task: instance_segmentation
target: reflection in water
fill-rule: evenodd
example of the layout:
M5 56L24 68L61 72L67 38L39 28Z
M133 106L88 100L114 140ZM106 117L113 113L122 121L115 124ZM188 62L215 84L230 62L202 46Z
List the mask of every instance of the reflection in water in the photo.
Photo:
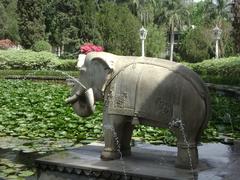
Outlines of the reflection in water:
M0 149L0 159L8 159L15 163L23 164L27 167L31 168L34 167L34 160L43 156L44 155L41 155L35 152L31 153L24 153L21 151L15 151L8 149Z

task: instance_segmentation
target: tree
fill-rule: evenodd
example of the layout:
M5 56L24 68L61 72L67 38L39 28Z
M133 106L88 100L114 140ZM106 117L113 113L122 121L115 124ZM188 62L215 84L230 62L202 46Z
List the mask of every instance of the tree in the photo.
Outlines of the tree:
M239 44L240 40L240 0L235 0L234 3L233 7L232 8L234 19L232 23L233 29L233 33L235 48L236 52L240 54L240 42Z
M202 60L211 58L214 55L212 43L213 42L211 38L205 38L208 37L212 37L212 30L207 28L203 26L197 26L197 27L193 29L189 29L188 31L184 32L180 45L180 49L179 53L182 59L185 61L193 63L202 61Z
M17 8L19 16L19 34L21 38L21 43L23 47L28 48L32 47L33 44L37 41L41 40L45 38L45 28L43 10L44 10L45 0L18 0L17 4Z
M223 20L224 21L229 20L230 9L230 5L228 0L217 0L211 1L213 0L207 0L206 3L207 8L206 9L207 11L205 12L206 16L210 21L214 21L216 25L221 26Z
M128 0L127 2L128 6L132 13L133 14L138 17L141 21L143 25L143 26L147 26L147 24L152 24L154 19L155 10L157 9L157 5L158 1L154 0Z
M165 27L158 27L157 25L153 24L149 25L148 25L147 29L148 31L148 35L146 39L146 55L149 57L162 57L162 55L165 51L166 45L166 32Z
M10 39L15 42L17 42L20 40L18 30L18 23L17 21L18 17L16 12L17 6L17 0L10 0L6 1L2 1L2 4L0 1L0 39Z
M168 28L168 30L170 34L170 61L173 61L173 57L174 45L175 42L174 37L174 32L177 31L181 31L184 25L189 24L189 13L188 11L181 1L182 0L164 0L159 4L160 6L159 11L155 18L155 22L159 24L164 23Z
M7 16L5 10L5 9L2 3L0 1L0 39L1 39L5 38L6 26L5 21L6 23Z
M98 20L100 29L100 31L103 41L103 45L106 51L107 51L118 54L125 55L139 55L140 51L140 44L139 33L138 33L141 26L140 23L137 18L133 15L132 14L126 5L117 5L113 3L104 3L104 4L101 9L98 16Z
M99 30L100 29L99 24L97 18L97 5L95 1L89 0L84 0L86 1L81 1L80 6L80 13L78 16L77 26L79 29L79 35L81 39L81 42L92 42L98 44L102 44L102 41L101 36Z
M64 46L69 44L73 44L73 47L75 44L79 44L78 29L76 25L77 23L77 17L76 17L79 13L79 1L75 0L71 1L65 0L51 0L46 7L45 11L46 21L45 19L46 28L46 32L48 35L49 40L52 45L57 47L58 55L60 56L63 52Z
M64 48L67 51L72 53L76 51L79 47L79 45L85 42L99 42L100 36L98 30L98 23L96 19L97 7L95 1L89 0L82 1L76 0L68 1L70 0L52 0L48 5L45 11L46 21L46 31L49 36L49 40L52 45L57 46L60 51L61 55Z

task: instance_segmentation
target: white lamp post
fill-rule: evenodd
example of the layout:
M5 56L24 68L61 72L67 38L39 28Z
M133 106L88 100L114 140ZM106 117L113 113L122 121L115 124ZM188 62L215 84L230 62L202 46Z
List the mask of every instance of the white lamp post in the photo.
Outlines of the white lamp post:
M215 51L216 59L220 58L219 57L219 41L221 37L222 30L216 25L216 26L213 30L214 38L216 42L215 45Z
M145 55L145 51L144 46L145 48L144 43L145 38L146 40L147 35L147 31L142 25L142 28L140 30L140 37L142 44L142 57L146 56Z

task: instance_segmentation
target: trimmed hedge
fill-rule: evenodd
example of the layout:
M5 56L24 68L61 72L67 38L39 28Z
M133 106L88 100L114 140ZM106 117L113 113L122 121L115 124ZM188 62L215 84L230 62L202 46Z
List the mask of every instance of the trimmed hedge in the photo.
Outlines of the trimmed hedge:
M31 77L31 76L38 77L66 77L66 75L58 71L52 70L14 70L8 69L6 70L0 70L0 79L3 78L10 76ZM79 75L79 71L64 71L64 73L66 73L71 76L76 77L80 76Z
M54 69L62 70L67 71L73 71L77 70L76 66L77 60L63 60L58 58L53 54L49 52L36 52L28 50L0 50L0 69L25 70ZM217 60L215 59L206 60L202 62L198 63L183 63L197 73L203 78L205 82L210 82L210 83L231 85L240 86L240 57L232 57L228 58L222 58Z
M198 63L190 64L192 63L183 63L197 73L202 77L205 82L208 82L218 84L222 84L240 86L240 57L230 57L228 58L222 58L217 60L215 59L206 60L202 62Z
M57 57L57 56L49 52L44 52L46 51L40 52L36 52L28 50L0 50L0 69L19 69L23 70L44 69L48 69L69 70L76 70L75 66L76 66L77 61L75 60L67 60L69 59L62 60L58 58Z

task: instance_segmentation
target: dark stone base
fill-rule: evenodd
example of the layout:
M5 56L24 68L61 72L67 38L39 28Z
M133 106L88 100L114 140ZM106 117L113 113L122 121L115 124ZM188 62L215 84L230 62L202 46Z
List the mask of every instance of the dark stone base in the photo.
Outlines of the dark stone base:
M123 159L124 161L119 160L107 161L102 161L100 158L100 154L104 146L97 144L93 144L79 148L58 153L39 159L36 162L38 169L38 180L85 180L89 179L94 180L99 179L103 180L108 179L112 180L117 179L145 180L150 179L178 179L187 180L185 179L205 180L212 179L217 180L223 179L234 180L240 178L240 173L239 169L240 165L240 154L232 149L234 147L221 144L205 144L199 147L199 158L200 162L198 168L194 170L186 170L175 168L176 152L176 147L161 146L157 146L145 144L138 144L136 147L132 148L132 156ZM124 171L126 172L126 176L124 175Z
M240 153L240 140L234 140L234 152L239 153Z

